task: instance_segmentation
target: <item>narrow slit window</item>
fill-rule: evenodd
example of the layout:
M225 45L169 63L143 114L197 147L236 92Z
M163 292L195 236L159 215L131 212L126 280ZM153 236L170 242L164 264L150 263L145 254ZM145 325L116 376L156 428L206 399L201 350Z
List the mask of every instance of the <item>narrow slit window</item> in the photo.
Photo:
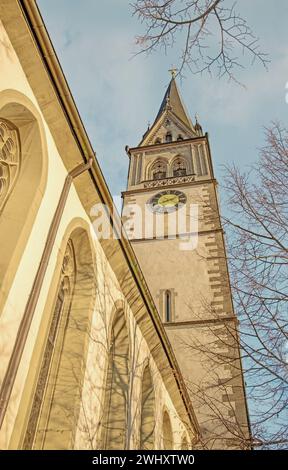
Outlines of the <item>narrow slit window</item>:
M171 293L170 291L166 291L165 294L165 322L171 322L172 317L171 312Z

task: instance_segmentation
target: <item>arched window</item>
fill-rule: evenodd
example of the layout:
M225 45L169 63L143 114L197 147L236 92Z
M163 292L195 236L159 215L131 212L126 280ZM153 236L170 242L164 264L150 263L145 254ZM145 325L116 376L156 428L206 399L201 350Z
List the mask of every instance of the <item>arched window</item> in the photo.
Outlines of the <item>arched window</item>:
M108 357L108 365L106 387L104 409L103 432L103 448L110 450L122 450L127 448L127 421L129 378L129 343L128 330L123 310L118 310L115 314L113 321L110 341L110 345Z
M181 450L187 450L189 449L187 437L185 432L183 436L182 435L181 446Z
M159 137L155 140L155 144L161 144L161 139Z
M150 179L156 180L163 179L167 177L167 164L165 161L161 160L157 160L153 165L151 168L150 173Z
M150 368L148 364L144 370L142 382L141 412L140 440L140 450L153 450L155 447L154 441L155 421L155 396L153 383Z
M179 157L174 160L172 166L172 172L174 177L181 176L185 176L187 173L187 166L186 161L182 158Z
M166 137L166 143L168 143L172 142L172 133L171 132L167 132Z
M0 118L0 214L3 209L4 205L10 194L16 182L20 167L20 147L19 136L16 128L10 122Z
M172 320L172 310L171 297L171 293L168 289L165 293L165 322L171 322Z
M183 139L183 137L180 133L177 138L177 141L182 141Z
M32 227L45 191L47 171L47 157L44 140L44 133L41 121L36 109L34 114L34 106L25 97L19 96L20 103L16 102L18 95L15 91L14 101L9 103L5 93L0 93L0 260L0 316L3 311L17 270L28 240L31 234ZM1 108L3 102L7 103Z
M58 449L67 450L73 448L80 410L82 389L87 355L87 345L90 335L91 320L95 301L95 288L94 281L95 277L91 247L86 230L77 227L71 234L65 250L58 282L58 287L54 300L47 331L41 361L37 378L25 436L22 449L54 449L56 441ZM47 302L50 308L50 300L49 295ZM39 342L44 340L39 335Z
M169 415L167 411L165 411L163 415L163 422L162 426L163 438L163 446L164 450L172 450L174 446L173 443L173 437L171 423Z
M36 437L37 428L43 400L44 400L50 371L53 353L55 349L58 330L63 314L68 312L74 290L76 270L74 248L71 239L67 246L62 265L58 291L56 296L54 308L49 332L42 363L35 392L35 394L23 447L25 449L32 449L34 441Z

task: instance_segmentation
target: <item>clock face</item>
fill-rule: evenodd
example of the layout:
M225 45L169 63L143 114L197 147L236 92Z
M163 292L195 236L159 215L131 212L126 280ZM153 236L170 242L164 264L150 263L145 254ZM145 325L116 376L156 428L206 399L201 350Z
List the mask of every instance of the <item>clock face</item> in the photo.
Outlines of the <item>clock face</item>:
M180 208L185 204L187 199L185 193L175 190L166 190L158 193L148 200L147 205L154 211L164 213L168 213L176 210Z

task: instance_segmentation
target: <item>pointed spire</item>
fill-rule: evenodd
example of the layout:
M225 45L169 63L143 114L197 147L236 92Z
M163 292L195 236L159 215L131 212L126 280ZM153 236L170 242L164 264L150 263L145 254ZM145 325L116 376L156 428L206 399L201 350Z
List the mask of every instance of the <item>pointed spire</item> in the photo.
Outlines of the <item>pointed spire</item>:
M177 85L175 78L175 73L174 73L176 69L170 69L173 71L172 78L169 84L158 113L156 117L155 123L165 110L169 107L172 111L188 128L193 130L193 126L188 114L182 101Z
M139 146L150 144L154 141L155 133L154 131L160 119L165 113L169 112L172 120L173 120L173 114L180 121L178 127L182 129L181 134L183 130L186 137L184 138L194 137L198 135L202 135L202 129L199 123L198 126L198 130L196 130L191 120L184 104L181 98L177 85L176 81L177 69L173 68L169 72L171 73L172 77L166 91L159 110L157 115L152 125L146 131L143 136ZM165 123L170 122L170 116L169 119L166 119ZM181 122L184 125L183 127L179 126ZM177 125L176 118L173 123ZM159 123L159 127L163 124ZM186 131L184 127L184 126L186 127Z

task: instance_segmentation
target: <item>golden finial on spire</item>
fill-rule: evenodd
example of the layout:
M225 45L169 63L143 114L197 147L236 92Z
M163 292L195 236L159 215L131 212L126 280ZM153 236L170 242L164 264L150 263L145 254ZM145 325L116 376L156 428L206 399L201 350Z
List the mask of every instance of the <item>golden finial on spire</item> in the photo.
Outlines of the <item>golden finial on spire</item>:
M173 80L176 76L178 71L177 67L176 69L172 64L171 69L168 70L171 74Z

